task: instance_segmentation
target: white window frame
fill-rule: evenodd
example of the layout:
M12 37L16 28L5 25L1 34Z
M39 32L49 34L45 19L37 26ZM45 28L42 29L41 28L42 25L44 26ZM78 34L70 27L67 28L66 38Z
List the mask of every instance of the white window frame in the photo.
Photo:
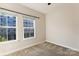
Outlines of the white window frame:
M0 44L5 43L17 41L17 18L15 14L5 10L3 13L6 13L5 14L5 16L9 15L8 16L10 15L11 17L11 15L16 17L16 26L8 26L8 23L6 24L7 26L0 26L0 28L5 28L6 29L11 28L15 28L16 30L15 35L16 33L16 39L8 40L8 30L6 30L7 34L7 38L6 41L4 41L0 42ZM6 22L8 21L7 19ZM4 14L3 14L3 15L4 15Z
M34 39L36 38L36 21L34 19L30 19L33 20L33 27L29 27L34 29L34 35L35 36L31 37L24 38L24 29L26 28L30 28L28 27L24 27L24 19L23 22L23 40Z

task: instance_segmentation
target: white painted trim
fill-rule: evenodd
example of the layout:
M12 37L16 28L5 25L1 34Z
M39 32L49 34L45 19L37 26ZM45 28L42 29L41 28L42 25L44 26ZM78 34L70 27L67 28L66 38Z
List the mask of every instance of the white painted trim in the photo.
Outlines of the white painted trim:
M72 48L72 47L60 44L47 40L45 41L51 43L52 43L60 46L68 48L75 51L79 51L79 49Z
M18 40L9 40L11 41L6 41L0 42L0 45L8 43L16 42Z
M17 20L18 20L16 16L16 26L0 26L0 28L15 28L16 30L16 39L14 41L14 39L9 41L8 38L8 36L7 37L7 41L4 41L0 42L0 44L4 44L17 41ZM6 34L8 35L8 33ZM7 21L7 20L6 19L6 21Z
M23 49L31 47L35 45L36 45L46 42L44 41L40 42L42 41L32 44L29 44L29 45L22 48L21 47L15 50L11 51L10 51L6 53L1 54L0 56L4 56L12 53Z
M22 39L25 40L35 39L35 37L29 37L27 38Z
M24 30L25 28L29 28L30 27L24 27L23 32L23 40L31 39L35 39L36 37L36 21L34 19L33 22L34 26L30 28L35 28L34 29L34 37L32 37L24 38Z

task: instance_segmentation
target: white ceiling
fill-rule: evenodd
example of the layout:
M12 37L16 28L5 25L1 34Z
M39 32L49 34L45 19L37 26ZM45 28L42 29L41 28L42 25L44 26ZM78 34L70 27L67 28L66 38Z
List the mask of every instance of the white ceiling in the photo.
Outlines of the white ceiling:
M46 14L50 12L50 10L51 12L54 6L54 4L49 5L46 3L24 3L21 5L23 5L30 8L40 12Z
M50 13L54 10L56 9L54 8L58 9L57 8L69 7L73 6L77 6L78 5L79 7L79 4L71 3L73 4L69 3L53 3L50 5L47 4L49 3L22 3L21 5L28 7L32 9L40 12L46 14Z

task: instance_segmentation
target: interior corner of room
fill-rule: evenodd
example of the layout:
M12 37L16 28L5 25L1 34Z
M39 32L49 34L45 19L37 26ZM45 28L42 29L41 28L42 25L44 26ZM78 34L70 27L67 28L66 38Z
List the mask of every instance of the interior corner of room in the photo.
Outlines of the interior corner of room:
M65 5L64 3L50 3L48 4L48 3L20 3L18 4L18 3L15 3L13 4L11 3L10 5L9 3L2 3L2 4L0 4L0 55L8 55L8 54L16 52L16 51L23 50L23 49L29 48L29 49L26 50L29 50L30 49L31 51L32 49L35 50L37 47L33 49L33 48L29 48L29 47L36 46L37 45L39 48L38 50L35 51L35 52L37 51L38 53L36 55L38 55L39 52L38 51L40 48L42 49L42 47L45 48L44 46L46 46L47 49L48 49L48 51L45 49L45 51L47 51L47 54L49 50L52 52L51 54L50 53L48 55L54 55L52 53L55 53L55 51L54 52L52 52L53 50L52 49L56 48L56 47L61 47L60 49L62 50L61 48L64 47L65 49L63 49L63 51L66 50L66 48L79 52L79 4L73 3L71 4L71 3L66 3ZM59 52L60 50L57 50L58 52L56 52L58 56L58 52L61 53L61 52ZM51 44L54 44L54 45L52 45L52 49L50 49L51 47L50 46L51 46ZM46 52L45 52L45 54L43 53L44 55L46 55ZM5 20L2 20L2 19L5 19ZM41 50L41 51L44 51L44 50ZM11 19L12 21L9 20ZM5 35L4 33L6 33ZM43 43L45 43L44 45ZM73 54L72 52L71 54ZM14 19L16 19L14 20ZM11 22L13 22L11 23ZM3 33L1 34L1 33ZM16 54L18 54L16 53ZM79 55L79 53L78 54ZM3 32L2 32L3 31ZM40 44L40 45L39 45ZM55 45L55 46L54 46ZM40 46L41 46L41 47ZM49 48L50 47L50 48ZM24 50L25 51L25 50ZM68 50L69 51L69 50ZM27 52L28 53L28 52ZM22 53L23 54L23 53ZM60 55L61 55L61 54Z

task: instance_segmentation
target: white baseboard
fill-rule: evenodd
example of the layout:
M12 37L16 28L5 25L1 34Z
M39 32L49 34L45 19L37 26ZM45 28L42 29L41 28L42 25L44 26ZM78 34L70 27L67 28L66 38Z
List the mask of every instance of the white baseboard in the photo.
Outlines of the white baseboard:
M9 52L1 54L1 56L5 56L14 52L27 48L32 47L32 46L40 44L46 42L44 41L40 42L38 42L34 44L31 44L26 47L26 46L22 48L19 48L15 50L13 50Z
M45 41L51 43L52 43L60 46L68 48L75 51L79 51L79 49L73 48L72 47L60 44L47 40Z
M72 48L72 47L60 44L50 41L46 40L47 41L38 42L34 44L29 45L26 47L26 46L22 48L19 48L15 50L13 50L7 53L3 54L0 54L3 56L4 54L4 56L12 53L23 49L31 47L35 45L36 45L46 42L52 43L60 46L68 48L75 51L79 51L79 49Z

